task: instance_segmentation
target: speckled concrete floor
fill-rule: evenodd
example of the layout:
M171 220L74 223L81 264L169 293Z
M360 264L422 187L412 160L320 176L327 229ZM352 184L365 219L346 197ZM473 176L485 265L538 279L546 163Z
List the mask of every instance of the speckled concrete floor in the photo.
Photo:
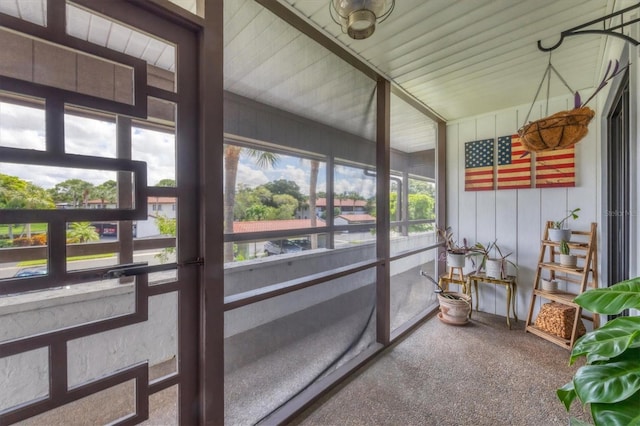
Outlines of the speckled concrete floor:
M481 425L537 426L568 425L570 416L590 420L576 402L568 414L555 395L555 390L568 382L581 363L568 366L569 351L536 336L524 332L522 319L509 330L504 317L474 312L472 322L465 327L446 325L434 317L401 341L385 351L357 374L315 404L290 424L297 425L404 425Z

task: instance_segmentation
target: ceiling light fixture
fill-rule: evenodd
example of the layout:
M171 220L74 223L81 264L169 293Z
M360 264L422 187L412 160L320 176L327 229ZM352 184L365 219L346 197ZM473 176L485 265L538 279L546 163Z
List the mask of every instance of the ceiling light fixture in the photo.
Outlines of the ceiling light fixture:
M367 38L373 34L375 30L376 22L382 22L389 17L395 6L395 0L330 0L330 13L333 20L341 26L342 32L347 34L354 39L363 39Z

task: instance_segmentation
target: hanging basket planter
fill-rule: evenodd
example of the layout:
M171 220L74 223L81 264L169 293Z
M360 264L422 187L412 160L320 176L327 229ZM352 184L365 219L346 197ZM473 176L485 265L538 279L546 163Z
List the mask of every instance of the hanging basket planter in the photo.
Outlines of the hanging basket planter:
M582 103L579 93L572 90L564 79L549 61L547 68L543 76L524 124L518 131L519 135L526 150L530 152L538 152L569 148L583 139L588 134L588 125L596 113L586 105L602 88L606 86L607 82L623 71L629 66L620 68L617 60L614 66L610 60L603 79L588 100ZM558 77L574 96L574 109L566 111L561 111L541 119L531 122L527 122L545 80L547 78L547 109L549 98L549 91L552 71Z
M530 122L519 129L518 133L526 149L531 152L539 152L567 148L577 143L587 135L589 123L595 115L594 111L588 107L581 107L567 111L561 111L550 116L533 122Z

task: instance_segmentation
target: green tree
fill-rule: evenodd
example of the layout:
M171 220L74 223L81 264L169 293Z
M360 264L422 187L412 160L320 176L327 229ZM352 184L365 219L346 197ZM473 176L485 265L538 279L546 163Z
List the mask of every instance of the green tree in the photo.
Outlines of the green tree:
M409 204L409 208L408 212L409 216L409 220L430 219L435 219L435 202L432 196L425 194L409 194L408 198Z
M398 198L397 200L398 193L394 191L390 192L389 196L390 210L390 216L391 220L398 220L397 218L398 204Z
M14 176L0 174L0 208L7 209L51 209L56 207L53 201L46 191L40 187Z
M80 207L86 205L90 191L93 187L93 184L80 179L69 179L55 185L50 191L54 201L57 203L66 202L71 203L73 207Z
M431 182L421 180L413 179L409 179L408 185L409 187L409 194L427 194L432 196L432 198L435 198L435 185Z
M263 186L259 186L255 188L249 188L243 187L237 191L234 207L234 220L239 221L266 220L266 215L264 207L268 205L273 205L272 200L273 194Z
M409 194L408 198L409 204L409 220L431 219L435 219L435 200L430 194ZM426 231L434 229L432 224L419 224L410 226L410 231Z
M98 241L100 237L95 227L88 222L74 222L70 224L70 228L67 232L67 241L70 243L84 243L92 241Z
M108 180L101 184L94 187L90 189L90 197L98 199L101 201L101 204L114 203L117 201L117 182L113 180Z
M292 196L288 194L274 194L273 199L277 213L276 214L276 219L291 219L295 217L295 212L299 205L298 200Z
M273 210L273 208L266 206L262 204L255 204L248 207L245 211L244 220L248 221L252 221L267 220L271 214L270 210Z
M347 199L346 192L342 192L344 193L335 194L334 197L334 217L337 216L342 213L342 211L343 201ZM337 198L338 202L335 201Z
M175 218L169 218L163 215L159 214L154 219L159 231L161 235L172 236L176 237L177 233L177 222ZM166 247L158 254L155 256L163 263L167 262L169 255L175 253L175 247Z
M161 179L155 186L162 187L176 187L176 182L174 179L170 179L166 178L165 179Z
M376 217L377 213L376 196L371 196L373 197L369 197L366 201L365 211L369 214L375 217Z
M309 202L310 226L313 227L317 227L316 205L316 201L318 196L316 192L318 174L319 170L319 160L310 160L310 174L309 197ZM318 237L316 233L312 233L310 239L311 245L311 249L316 249L318 246Z
M295 199L300 204L305 201L305 196L300 192L300 188L298 184L292 181L283 179L280 179L275 181L269 182L263 185L267 189L273 194L283 194L289 195Z
M17 177L3 174L0 174L0 209L52 209L56 207L48 192L42 188ZM25 235L31 239L31 224L24 224L21 237ZM10 224L9 229L9 238L13 240L13 228L14 224Z
M273 166L277 163L279 157L275 153L243 148L238 146L226 144L224 150L224 233L233 234L234 211L236 190L236 185L238 166L241 153L244 151L249 157L254 159L259 168ZM225 263L233 261L233 243L225 243L224 258Z

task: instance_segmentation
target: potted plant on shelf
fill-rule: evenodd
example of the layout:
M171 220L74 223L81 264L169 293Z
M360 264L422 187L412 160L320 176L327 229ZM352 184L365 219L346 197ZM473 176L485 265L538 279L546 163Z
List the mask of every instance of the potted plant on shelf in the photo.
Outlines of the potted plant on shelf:
M575 268L577 265L577 255L570 255L570 248L568 243L566 240L562 240L559 245L560 257L560 262L561 266L565 266L571 268Z
M549 240L557 242L564 240L569 241L571 238L571 231L568 227L568 223L567 222L570 218L574 220L578 219L578 214L576 213L580 211L580 208L576 208L571 210L567 216L562 219L558 221L554 221L549 229Z
M505 254L499 246L496 241L487 244L486 246L481 243L476 243L469 255L472 259L477 274L484 268L487 277L492 278L504 279L508 277L507 268L508 264L510 264L517 269L517 265L513 262L507 259L512 253L512 252ZM495 256L491 256L491 251L495 250ZM480 257L479 261L476 257Z
M603 326L587 333L576 341L570 356L570 365L581 356L586 356L586 364L578 369L570 382L556 391L558 397L568 411L573 402L577 397L583 407L589 404L591 416L596 425L638 425L640 420L640 358L640 316L630 317L621 316L608 322ZM608 287L589 290L576 297L573 301L585 309L596 314L616 315L627 309L640 309L640 276Z
M479 242L474 245L470 251L467 256L470 258L476 274L481 273L485 268L487 259L489 259L491 250L495 242L485 245Z
M542 290L547 291L552 293L558 291L558 283L559 282L554 279L550 279L552 278L546 279L542 278L541 281L541 286Z
M454 234L451 227L442 228L438 227L437 230L438 237L445 241L446 253L446 259L448 267L464 268L466 257L470 250L465 239L464 238L462 244L459 244L457 240L454 238Z

